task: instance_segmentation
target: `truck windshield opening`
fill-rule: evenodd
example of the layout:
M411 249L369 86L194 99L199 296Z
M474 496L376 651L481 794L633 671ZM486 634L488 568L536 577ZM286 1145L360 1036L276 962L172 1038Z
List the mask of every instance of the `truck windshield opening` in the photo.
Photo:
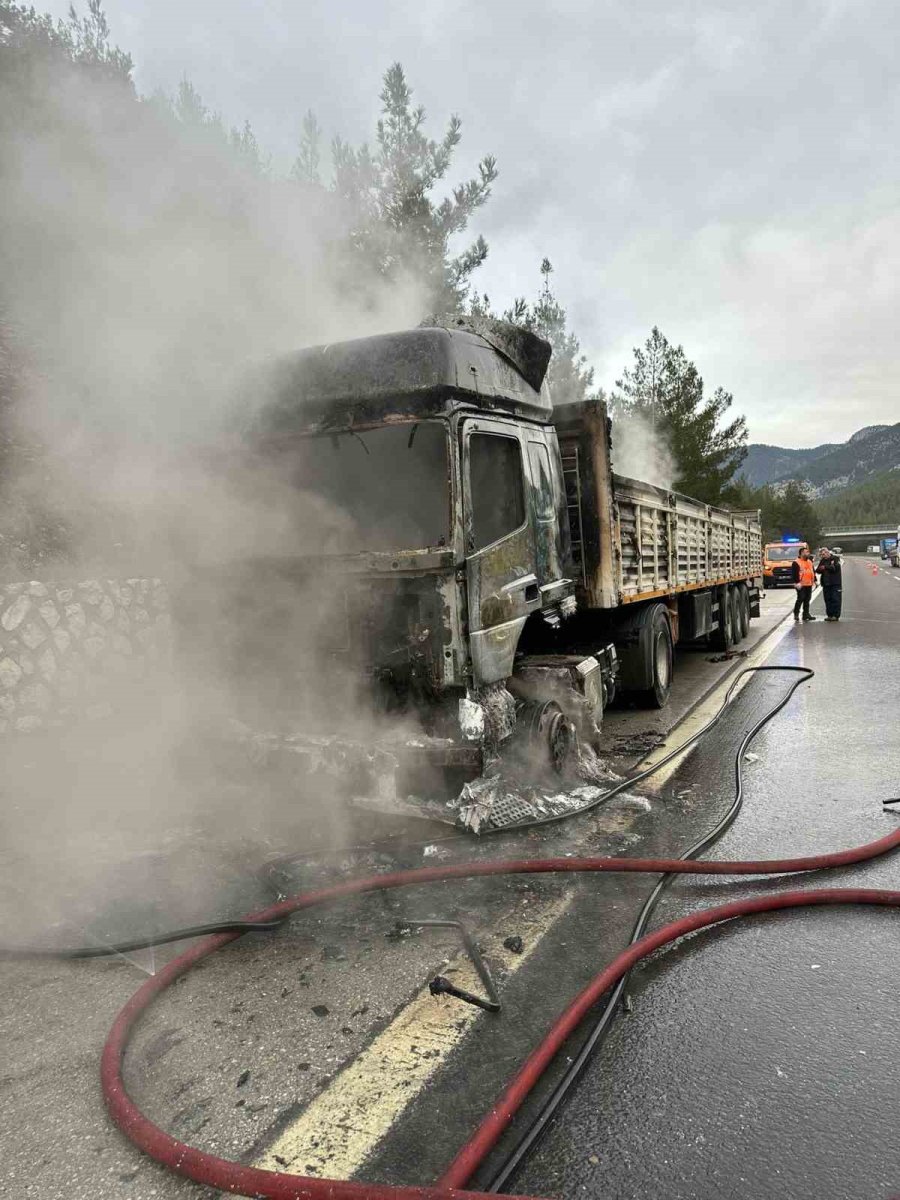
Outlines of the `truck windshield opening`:
M780 546L775 545L766 547L765 556L768 561L775 562L789 562L797 558L799 554L800 546L796 544Z
M339 511L342 520L323 522L321 552L327 554L421 550L444 547L449 542L449 460L448 431L440 421L425 421L314 436L299 442L293 475L296 486L315 495Z

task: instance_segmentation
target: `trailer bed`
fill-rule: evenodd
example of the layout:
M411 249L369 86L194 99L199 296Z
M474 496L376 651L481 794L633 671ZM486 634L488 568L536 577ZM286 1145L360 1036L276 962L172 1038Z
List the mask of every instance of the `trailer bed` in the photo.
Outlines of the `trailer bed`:
M761 529L757 518L746 513L735 513L705 505L688 497L617 475L612 476L619 555L617 585L621 603L744 579L762 575Z
M593 400L561 407L554 414L563 467L573 559L581 601L586 607L609 609L647 599L744 580L762 580L762 538L758 512L724 510L660 487L616 474L612 470L610 424L603 401Z

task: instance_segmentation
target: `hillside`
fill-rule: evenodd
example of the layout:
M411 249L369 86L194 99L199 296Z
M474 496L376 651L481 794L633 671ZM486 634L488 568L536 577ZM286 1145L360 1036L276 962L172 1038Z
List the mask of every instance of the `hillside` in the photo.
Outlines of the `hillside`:
M900 468L890 471L885 471L860 484L818 501L815 507L824 525L848 522L866 525L883 522L887 524L900 523Z
M746 477L751 486L756 487L785 479L802 477L807 464L820 455L836 449L836 445L825 445L808 449L793 449L764 444L751 443L748 447L748 454L740 469L740 474Z
M900 468L900 423L893 425L873 425L859 430L844 443L797 449L751 443L741 472L754 487L797 479L806 483L811 494L819 499L841 490L863 484L885 472Z

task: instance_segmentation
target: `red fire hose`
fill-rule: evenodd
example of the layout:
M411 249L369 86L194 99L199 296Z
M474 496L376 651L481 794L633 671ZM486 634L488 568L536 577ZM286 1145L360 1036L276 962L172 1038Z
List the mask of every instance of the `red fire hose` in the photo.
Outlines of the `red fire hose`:
M200 1151L171 1137L148 1119L127 1095L122 1078L122 1063L132 1029L155 997L202 959L241 936L238 932L218 934L197 943L144 983L118 1015L105 1043L101 1064L101 1082L107 1109L118 1127L144 1152L183 1176L227 1192L274 1200L448 1200L452 1197L489 1199L487 1193L462 1191L564 1042L599 998L642 959L659 948L697 930L739 917L791 908L831 904L865 904L900 907L900 891L851 888L796 891L741 900L686 916L642 937L611 961L562 1013L434 1187L394 1187L303 1177L250 1167ZM410 870L356 880L292 897L252 915L248 920L272 920L343 896L451 879L504 874L563 872L639 872L717 875L760 875L810 871L858 864L900 847L900 831L857 848L818 856L781 860L734 862L674 859L558 858L458 864Z

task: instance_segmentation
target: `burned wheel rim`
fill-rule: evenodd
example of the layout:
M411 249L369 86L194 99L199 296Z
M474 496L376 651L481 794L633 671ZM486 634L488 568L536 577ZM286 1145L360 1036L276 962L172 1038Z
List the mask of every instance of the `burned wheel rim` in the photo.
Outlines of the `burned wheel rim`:
M575 736L574 729L560 710L552 715L547 736L548 756L550 766L557 774L561 774L565 769L575 749Z
M577 745L577 738L575 730L556 701L526 701L519 710L517 725L520 738L527 742L530 752L537 754L539 760L557 774L562 774L574 755Z

